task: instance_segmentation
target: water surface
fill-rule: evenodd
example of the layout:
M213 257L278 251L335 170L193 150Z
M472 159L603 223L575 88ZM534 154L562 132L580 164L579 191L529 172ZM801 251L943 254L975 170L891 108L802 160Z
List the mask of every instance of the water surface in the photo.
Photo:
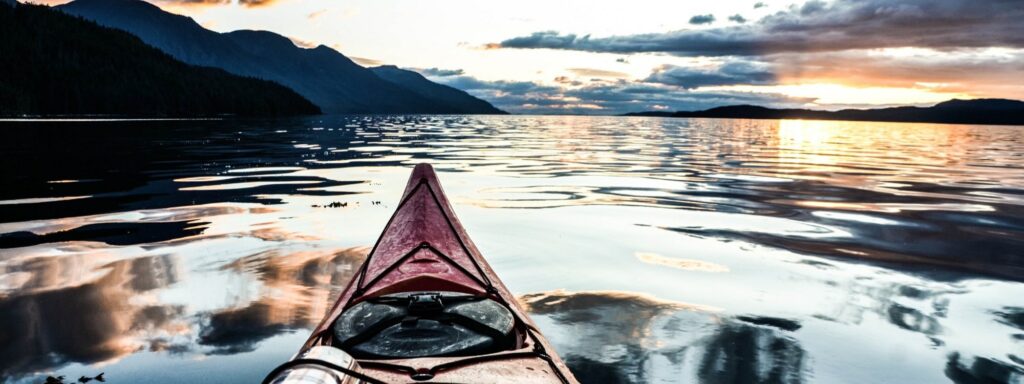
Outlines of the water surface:
M431 161L473 240L583 382L829 383L1024 382L1024 127L870 123L595 117L528 117L395 116L391 117L322 117L288 120L20 122L0 124L0 381L42 382L46 375L91 376L103 371L109 383L252 383L296 351L358 266L392 212L413 164Z

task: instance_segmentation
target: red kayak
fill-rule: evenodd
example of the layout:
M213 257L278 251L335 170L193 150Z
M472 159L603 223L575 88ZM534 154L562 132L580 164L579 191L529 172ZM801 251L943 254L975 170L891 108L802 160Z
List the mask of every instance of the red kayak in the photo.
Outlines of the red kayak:
M572 374L482 256L455 215L430 164L420 164L415 167L397 209L362 266L327 315L294 358L270 373L264 383L382 383L419 382L470 383L578 383Z

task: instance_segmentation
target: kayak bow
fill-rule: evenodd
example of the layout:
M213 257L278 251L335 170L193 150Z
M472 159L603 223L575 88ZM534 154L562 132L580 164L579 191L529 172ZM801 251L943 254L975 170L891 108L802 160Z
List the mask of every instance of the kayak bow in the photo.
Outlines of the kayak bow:
M430 164L418 164L413 171L398 207L369 255L329 312L294 358L269 374L265 383L316 383L395 382L578 383L574 377L513 296L486 262L455 215Z

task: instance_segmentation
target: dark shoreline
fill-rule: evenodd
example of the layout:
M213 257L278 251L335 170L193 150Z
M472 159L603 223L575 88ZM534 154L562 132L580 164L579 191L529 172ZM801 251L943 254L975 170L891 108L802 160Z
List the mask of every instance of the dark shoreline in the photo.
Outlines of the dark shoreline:
M849 109L834 111L829 111L802 109L777 109L748 105L727 106L698 111L659 112L655 111L628 113L622 116L668 117L679 118L722 118L745 119L796 119L813 120L918 123L992 125L1024 125L1024 102L1015 100L999 99L976 99L974 100L951 100L928 107L901 107L870 109Z

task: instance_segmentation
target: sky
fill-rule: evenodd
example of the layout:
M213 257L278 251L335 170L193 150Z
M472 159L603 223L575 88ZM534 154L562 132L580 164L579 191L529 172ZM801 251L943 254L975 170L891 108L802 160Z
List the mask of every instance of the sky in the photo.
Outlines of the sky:
M365 66L388 64L419 71L432 80L460 88L514 113L614 114L650 110L693 110L736 104L832 109L904 105L929 105L955 98L1024 98L1024 0L951 0L905 1L887 0L775 1L717 0L712 2L635 0L628 1L440 0L149 0L166 10L189 16L207 28L222 32L243 29L263 29L285 35L301 46L328 45ZM52 5L66 0L46 0Z

